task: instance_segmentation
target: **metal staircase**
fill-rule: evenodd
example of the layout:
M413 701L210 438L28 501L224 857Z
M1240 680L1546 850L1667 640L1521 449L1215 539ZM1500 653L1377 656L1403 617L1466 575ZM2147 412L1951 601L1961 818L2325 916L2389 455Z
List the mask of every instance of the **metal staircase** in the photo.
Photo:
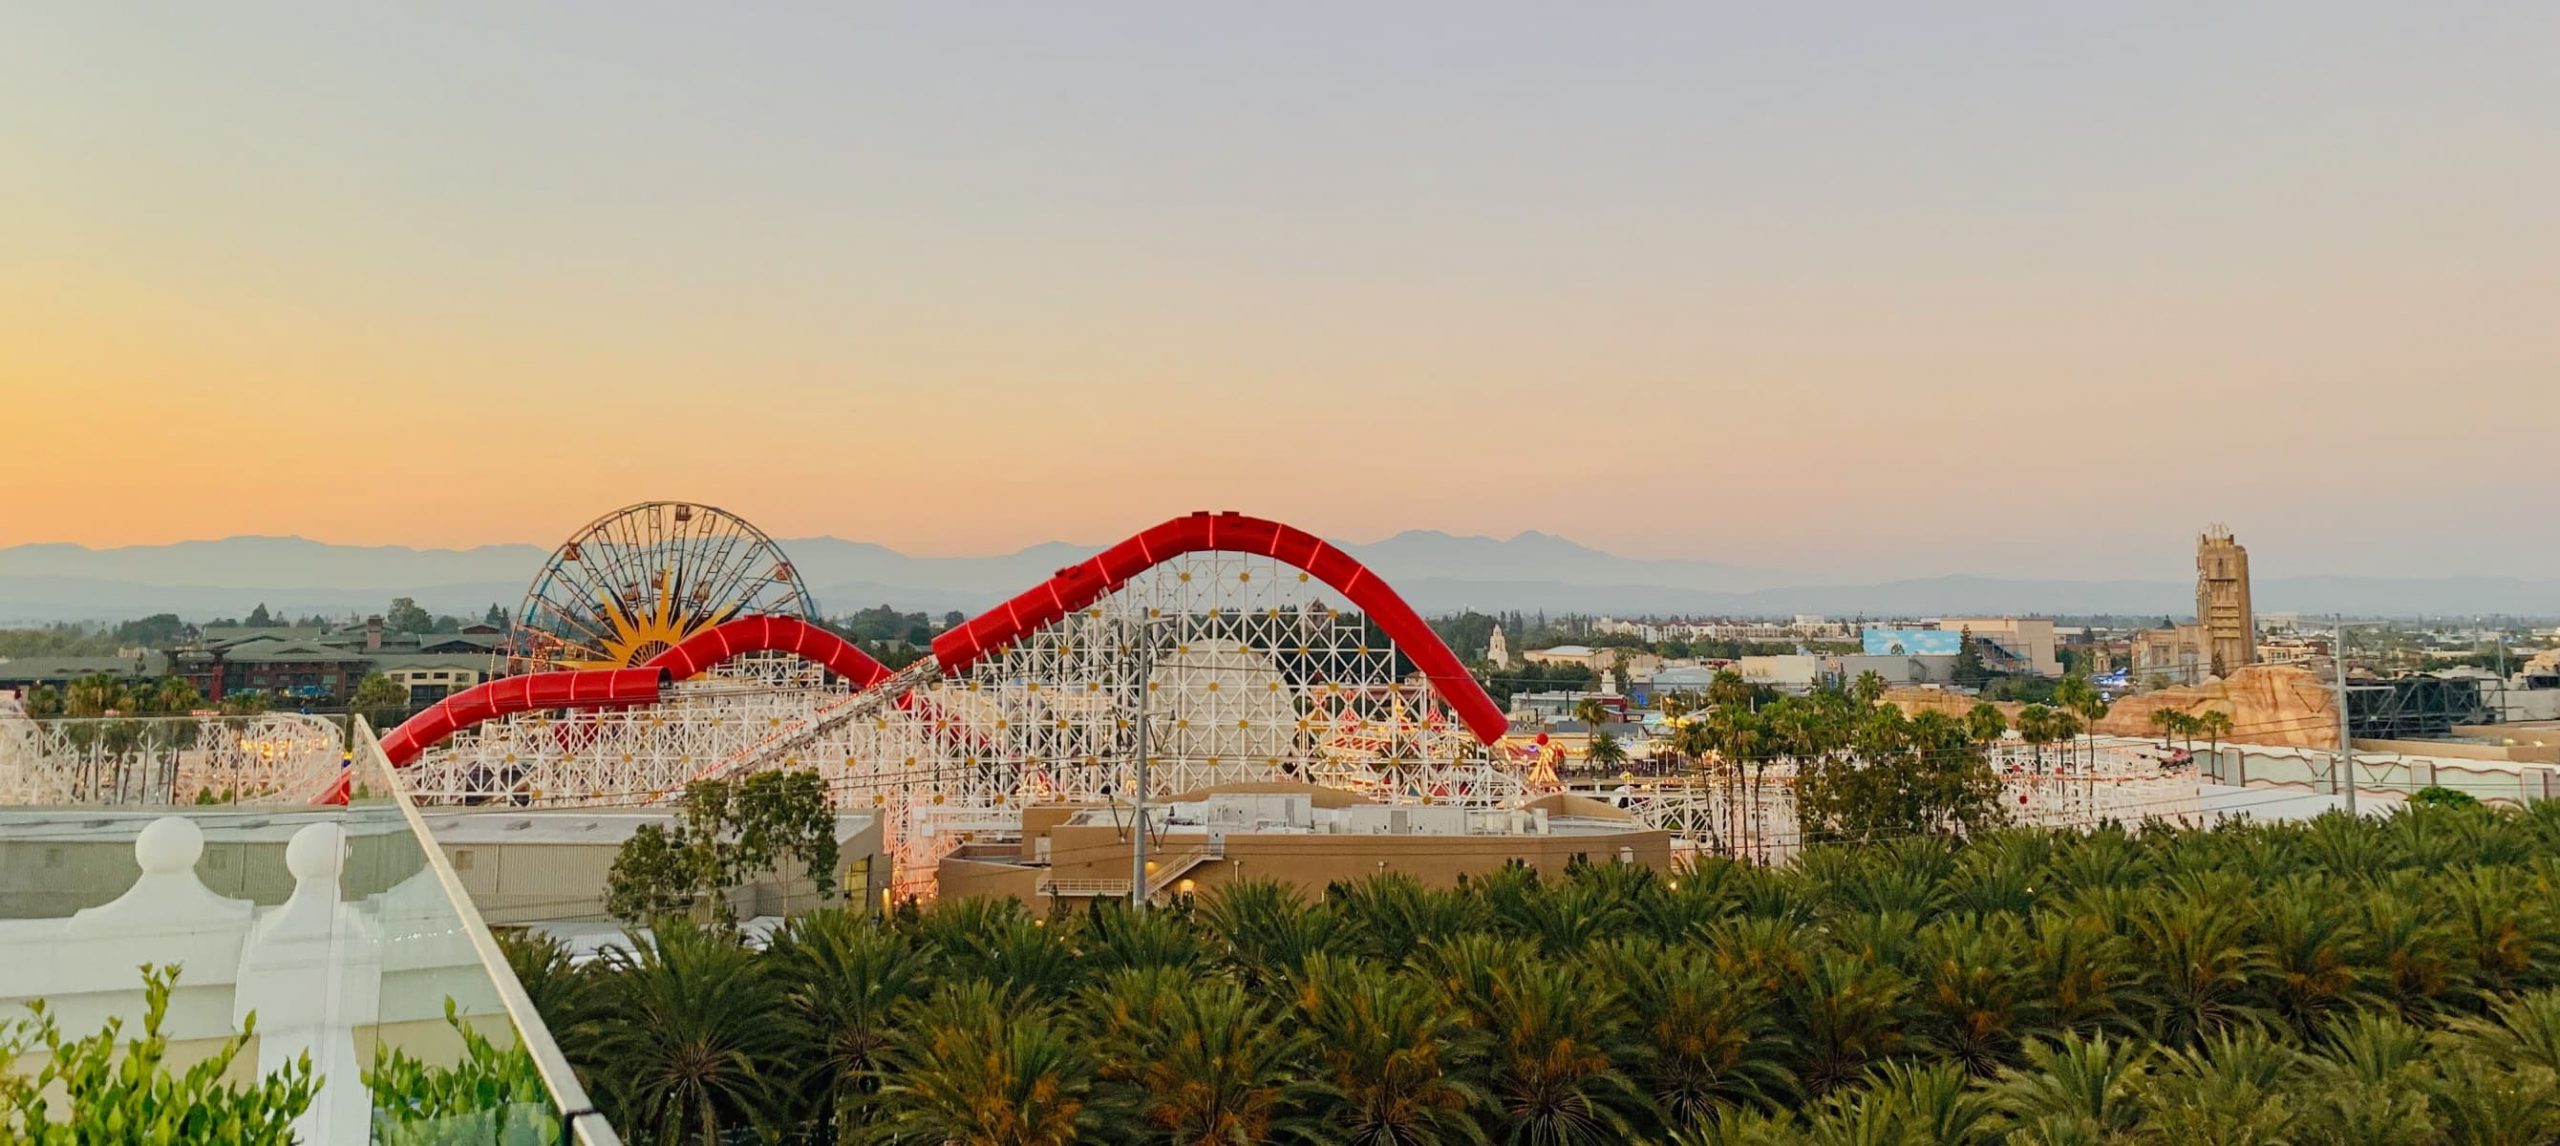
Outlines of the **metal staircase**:
M1147 895L1152 900L1205 863L1224 860L1226 852L1225 838L1210 837L1199 846L1166 855L1154 861L1157 870L1148 877ZM1132 882L1127 879L1061 879L1044 876L1036 883L1036 894L1059 898L1126 898L1129 894Z

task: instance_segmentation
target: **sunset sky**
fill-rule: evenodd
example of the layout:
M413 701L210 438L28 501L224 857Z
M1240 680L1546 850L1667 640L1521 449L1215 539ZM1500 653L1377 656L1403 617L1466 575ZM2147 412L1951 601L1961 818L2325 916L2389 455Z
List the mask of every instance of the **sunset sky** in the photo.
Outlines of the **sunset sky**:
M719 503L786 537L827 533L936 554L1113 538L1175 511L1240 508L1360 541L1405 529L1556 532L1614 551L1789 569L2162 579L2185 575L2194 532L2228 521L2268 573L2554 575L2560 537L2560 19L2547 4L1812 4L760 5L17 5L0 17L0 539L126 544L251 533L432 546L553 541L604 509L657 496Z

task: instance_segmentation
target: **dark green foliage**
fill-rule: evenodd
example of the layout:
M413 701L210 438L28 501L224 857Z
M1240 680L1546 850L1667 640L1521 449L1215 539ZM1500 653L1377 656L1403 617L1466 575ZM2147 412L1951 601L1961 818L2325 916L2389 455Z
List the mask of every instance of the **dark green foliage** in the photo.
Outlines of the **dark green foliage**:
M791 859L799 861L821 897L832 897L840 864L835 815L820 776L808 771L757 772L739 780L698 780L686 786L682 799L683 814L670 832L653 824L641 825L619 850L608 878L607 911L628 923L679 914L726 927L735 921L726 894Z
M511 1146L552 1146L560 1142L561 1119L527 1049L513 1042L503 1051L458 1017L453 1000L446 999L446 1019L464 1042L463 1059L451 1067L430 1066L387 1044L377 1044L375 1064L361 1075L372 1096L375 1146L458 1146L465 1143L505 1143Z
M2054 832L2014 828L1814 846L1783 868L1708 859L1675 876L1607 863L1548 874L1513 865L1441 889L1392 873L1307 896L1266 880L1210 888L1192 905L1136 913L1114 902L1042 917L1009 900L939 902L885 923L835 910L798 918L758 954L724 933L672 925L642 952L581 971L549 948L521 945L510 957L619 1124L645 1142L700 1142L709 1131L793 1130L818 1141L1111 1142L2274 1143L2549 1142L2560 1130L2560 810L2418 807L2382 820Z
M169 1066L170 1040L163 1030L179 968L141 966L146 1007L139 1035L119 1042L122 1020L110 1019L102 1030L84 1036L65 1037L42 999L31 1004L32 1018L0 1024L0 1142L60 1146L290 1146L292 1122L310 1107L319 1085L306 1055L289 1068L246 1085L222 1081L255 1036L254 1014L239 1034L225 1039L183 1071ZM13 1072L14 1060L30 1054L43 1056L30 1075Z
M2436 786L2421 788L2411 796L2411 802L2416 804L2449 807L2470 807L2479 805L2477 798L2459 790Z

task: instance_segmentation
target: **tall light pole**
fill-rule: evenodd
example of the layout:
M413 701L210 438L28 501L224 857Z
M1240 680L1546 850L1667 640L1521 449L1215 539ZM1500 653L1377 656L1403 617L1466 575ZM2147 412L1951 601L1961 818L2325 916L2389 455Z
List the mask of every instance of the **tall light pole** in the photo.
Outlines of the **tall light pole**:
M1152 689L1152 672L1155 660L1155 627L1149 619L1140 621L1138 629L1140 642L1137 677L1132 795L1134 827L1130 900L1132 910L1143 910L1148 904L1146 798L1148 790L1149 736L1149 695Z
M2346 659L2347 627L2341 615L2337 619L2337 632L2333 654L2338 730L2340 743L2336 760L2338 773L2343 779L2346 810L2351 817L2357 815L2357 798L2349 720Z

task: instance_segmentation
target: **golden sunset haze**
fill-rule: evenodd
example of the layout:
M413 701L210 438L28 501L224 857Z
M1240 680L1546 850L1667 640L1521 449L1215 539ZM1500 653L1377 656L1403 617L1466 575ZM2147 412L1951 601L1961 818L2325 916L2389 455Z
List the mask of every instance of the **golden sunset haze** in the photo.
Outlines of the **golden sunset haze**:
M2560 565L2550 495L2560 480L2560 26L2530 7L2445 13L2358 3L2286 9L1697 9L1582 11L1534 6L616 10L49 7L0 19L0 541L122 545L250 533L428 546L555 540L602 510L651 497L714 502L784 537L828 533L934 554L1106 539L1190 508L1238 508L1356 540L1416 527L1501 535L1540 528L1618 552L1783 567L2131 576L2175 568L2195 528L2230 520L2269 567L2299 572L2541 574Z

